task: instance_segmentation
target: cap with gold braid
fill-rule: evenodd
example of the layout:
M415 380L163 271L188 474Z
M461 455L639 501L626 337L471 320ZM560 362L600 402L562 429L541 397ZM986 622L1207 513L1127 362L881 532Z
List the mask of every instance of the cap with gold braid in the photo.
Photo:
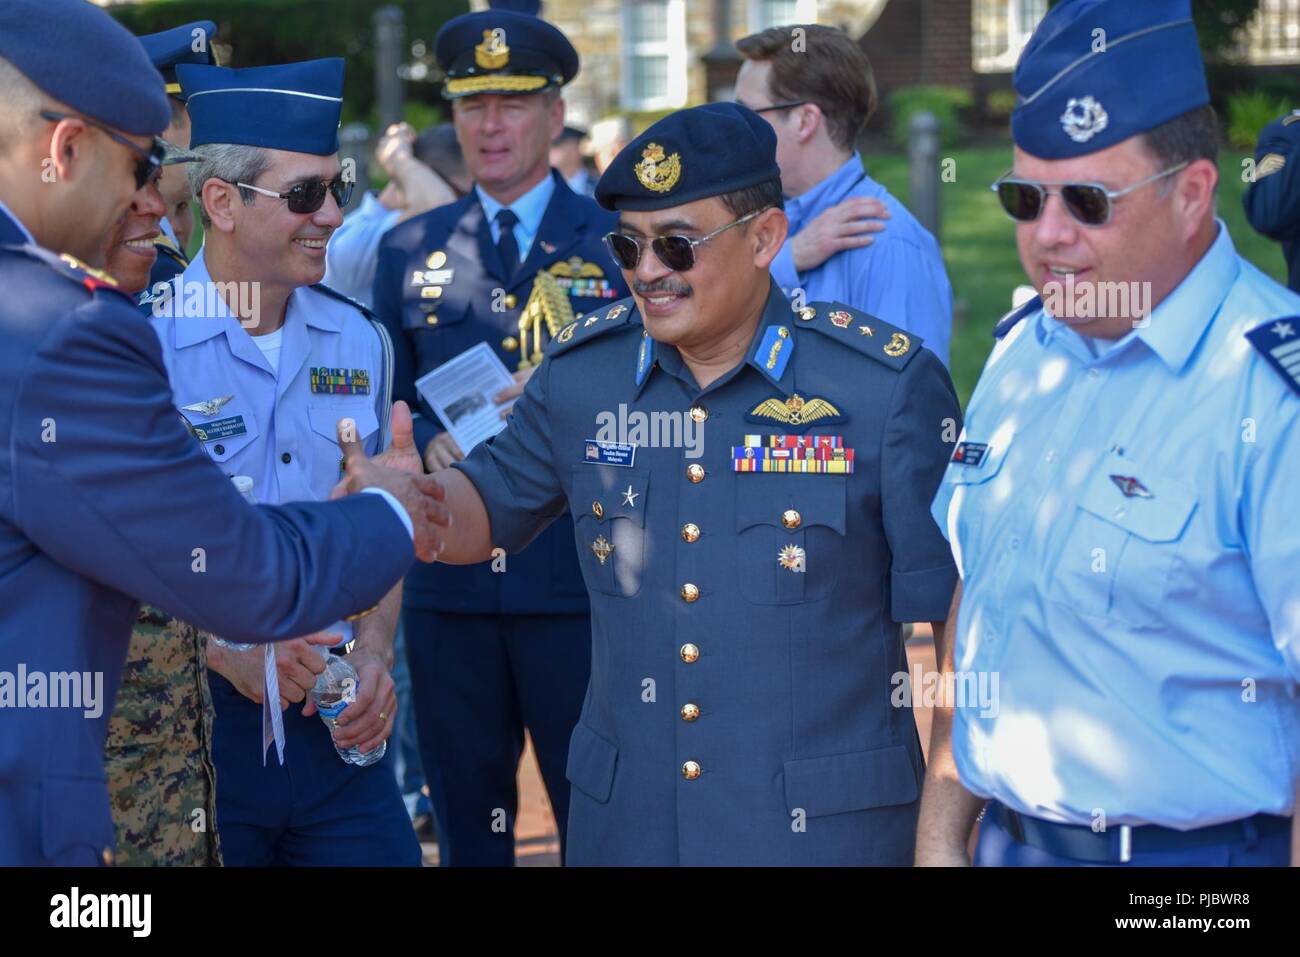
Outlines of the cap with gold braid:
M219 65L212 43L218 33L216 24L211 21L199 21L153 34L138 37L151 60L163 77L167 94L183 102L187 99L176 76L176 66L183 63L192 64Z
M572 45L560 30L536 16L505 9L495 8L456 17L446 23L435 38L435 57L446 77L442 94L449 99L484 93L501 94L528 94L568 84L578 72L578 56Z

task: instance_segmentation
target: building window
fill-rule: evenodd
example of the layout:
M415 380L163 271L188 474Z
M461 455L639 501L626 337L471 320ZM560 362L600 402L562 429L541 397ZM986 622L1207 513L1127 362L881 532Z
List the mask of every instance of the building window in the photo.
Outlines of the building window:
M688 66L687 57L685 15L685 0L627 0L623 4L622 44L623 48L622 100L630 109L651 110L678 108L686 103Z
M1013 70L1023 48L1047 10L1048 0L972 0L972 25L973 63L976 71L986 73L1009 72Z
M754 33L776 26L813 23L817 22L817 0L749 0L748 7L749 32Z
M1261 0L1257 14L1245 28L1242 43L1238 50L1238 58L1254 65L1267 65L1300 63L1300 0Z

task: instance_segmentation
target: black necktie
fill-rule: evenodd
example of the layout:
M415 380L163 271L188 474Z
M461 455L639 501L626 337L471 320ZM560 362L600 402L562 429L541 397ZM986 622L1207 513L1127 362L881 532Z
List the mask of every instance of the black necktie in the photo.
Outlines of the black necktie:
M499 237L497 245L504 271L503 279L510 279L518 269L520 263L519 248L513 233L513 227L518 221L517 215L508 208L502 208L496 215L495 220L499 229Z

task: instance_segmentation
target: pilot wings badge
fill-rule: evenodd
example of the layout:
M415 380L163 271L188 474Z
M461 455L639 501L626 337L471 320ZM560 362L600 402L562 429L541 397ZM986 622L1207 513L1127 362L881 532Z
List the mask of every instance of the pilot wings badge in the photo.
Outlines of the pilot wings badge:
M234 400L232 394L186 405L181 407L183 411L195 412L208 417L216 415L229 401Z

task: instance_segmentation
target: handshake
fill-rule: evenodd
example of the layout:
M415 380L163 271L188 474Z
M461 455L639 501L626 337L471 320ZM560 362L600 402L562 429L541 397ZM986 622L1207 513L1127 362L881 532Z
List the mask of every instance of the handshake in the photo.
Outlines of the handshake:
M338 439L344 453L344 474L331 493L331 500L368 488L377 488L391 494L406 511L413 525L415 553L422 562L435 562L444 546L443 531L452 526L452 516L444 504L445 490L433 475L425 475L423 460L415 445L411 412L404 401L393 402L391 417L392 442L384 452L372 459L367 456L361 447L354 420L342 418L337 424Z

